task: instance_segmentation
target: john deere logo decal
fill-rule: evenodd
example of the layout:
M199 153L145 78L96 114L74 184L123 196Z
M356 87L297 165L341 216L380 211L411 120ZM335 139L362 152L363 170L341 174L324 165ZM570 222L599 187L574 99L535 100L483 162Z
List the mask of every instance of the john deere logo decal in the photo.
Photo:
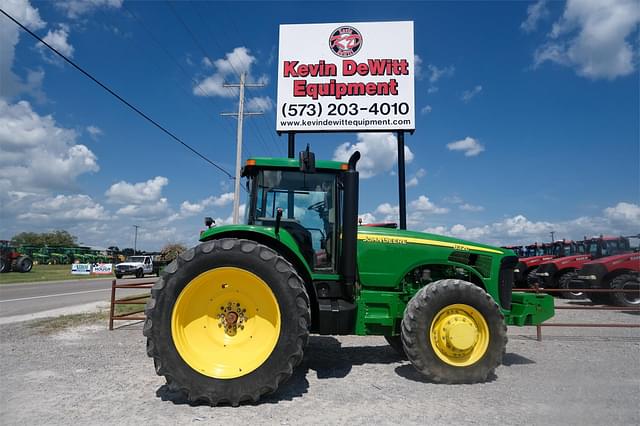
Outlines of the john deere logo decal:
M332 52L341 57L349 57L355 55L360 49L362 45L362 36L359 31L352 27L348 26L342 26L333 31L329 40L329 45Z

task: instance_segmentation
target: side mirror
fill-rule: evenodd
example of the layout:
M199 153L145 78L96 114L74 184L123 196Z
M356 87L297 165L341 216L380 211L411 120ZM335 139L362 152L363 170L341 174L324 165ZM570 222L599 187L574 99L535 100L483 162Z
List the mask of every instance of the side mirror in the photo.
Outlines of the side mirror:
M214 220L210 217L205 217L204 222L207 227L207 228L211 228L214 224L215 226L215 220Z

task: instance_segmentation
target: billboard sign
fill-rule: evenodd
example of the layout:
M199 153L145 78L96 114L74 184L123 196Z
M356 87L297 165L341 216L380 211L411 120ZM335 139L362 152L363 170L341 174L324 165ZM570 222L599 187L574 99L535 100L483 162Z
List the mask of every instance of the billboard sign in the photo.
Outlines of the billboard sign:
M415 130L414 80L415 68L412 21L382 22L281 25L279 39L277 116L276 131L284 132Z
M85 264L75 263L71 265L71 274L76 275L89 275L91 272L91 264Z
M92 270L92 274L99 275L111 275L113 272L113 264L106 264L100 263L102 264L97 264L93 266Z

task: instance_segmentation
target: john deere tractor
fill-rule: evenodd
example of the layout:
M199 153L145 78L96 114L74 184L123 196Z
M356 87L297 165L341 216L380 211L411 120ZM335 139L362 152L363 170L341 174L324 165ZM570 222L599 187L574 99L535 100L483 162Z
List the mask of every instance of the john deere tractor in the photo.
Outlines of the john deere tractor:
M507 325L537 325L553 316L553 298L547 295L512 293L513 270L518 260L513 251L431 234L374 226L358 226L358 151L346 163L317 160L309 150L301 152L300 159L278 158L257 158L248 160L243 170L249 191L246 224L214 227L211 220L200 236L200 244L184 252L168 266L154 286L146 309L147 319L144 327L148 355L153 358L157 374L165 376L170 389L183 392L191 402L239 404L244 401L258 401L262 395L276 391L302 360L309 333L328 335L381 335L430 381L444 383L472 383L485 381L501 362L507 341Z

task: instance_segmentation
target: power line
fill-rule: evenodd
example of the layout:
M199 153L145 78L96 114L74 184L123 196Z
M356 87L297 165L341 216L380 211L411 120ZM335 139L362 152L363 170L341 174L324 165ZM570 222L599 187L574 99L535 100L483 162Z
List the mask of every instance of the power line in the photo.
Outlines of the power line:
M146 114L126 100L86 71L80 66L50 45L33 32L2 9L0 7L0 11L8 18L21 28L64 60L113 96L132 110L186 148L199 157L219 170L233 180L234 178L232 174L217 164L183 141L177 136L168 130Z

